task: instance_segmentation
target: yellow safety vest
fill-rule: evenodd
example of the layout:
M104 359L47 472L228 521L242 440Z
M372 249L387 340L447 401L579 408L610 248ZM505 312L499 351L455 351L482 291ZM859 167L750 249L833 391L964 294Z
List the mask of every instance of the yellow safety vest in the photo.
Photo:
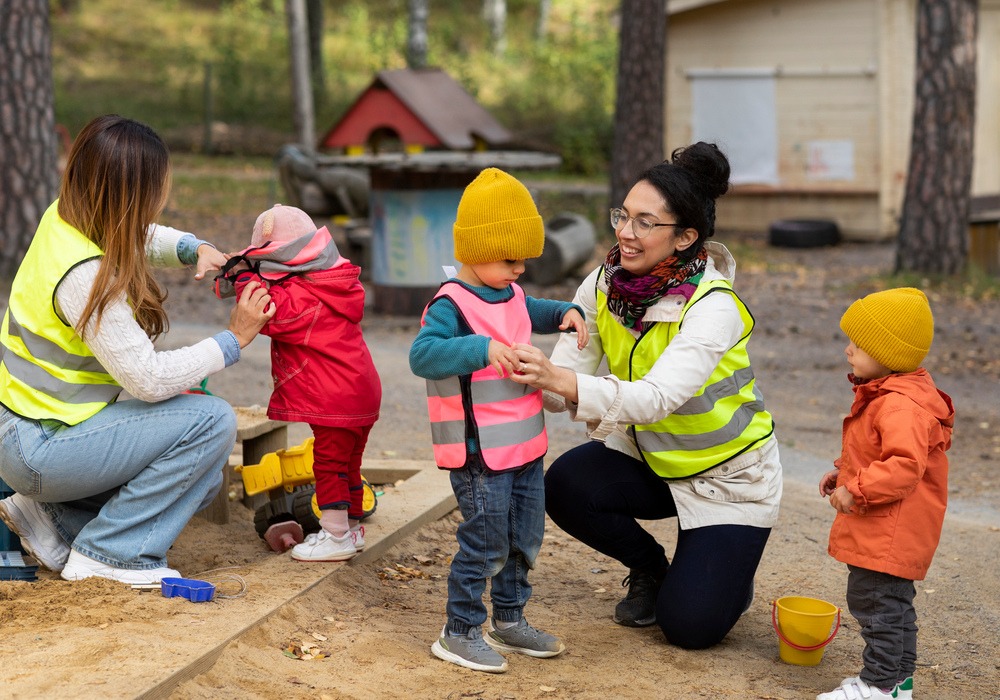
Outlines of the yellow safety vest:
M122 389L94 356L73 328L57 314L55 306L55 289L69 271L79 264L103 256L103 250L58 215L58 199L45 212L13 282L9 305L0 328L0 403L15 413L34 420L53 419L72 426L90 417L117 398Z
M686 478L708 470L764 443L773 434L773 419L764 407L763 398L757 389L746 348L755 321L746 306L725 279L701 283L684 308L678 322L649 323L637 339L608 310L606 293L597 290L597 324L611 373L623 381L636 381L646 375L680 329L684 317L693 305L710 293L727 293L732 295L743 321L743 333L738 343L726 353L702 388L684 404L657 423L631 426L630 432L644 460L656 474L666 479Z

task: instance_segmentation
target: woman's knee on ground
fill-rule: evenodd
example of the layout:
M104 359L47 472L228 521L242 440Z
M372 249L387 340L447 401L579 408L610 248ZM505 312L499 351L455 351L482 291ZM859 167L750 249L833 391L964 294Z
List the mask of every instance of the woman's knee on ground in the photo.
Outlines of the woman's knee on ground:
M672 601L661 595L657 605L657 623L670 644L686 649L696 650L710 648L723 640L735 624L721 619L712 611L707 609L693 610L681 601Z

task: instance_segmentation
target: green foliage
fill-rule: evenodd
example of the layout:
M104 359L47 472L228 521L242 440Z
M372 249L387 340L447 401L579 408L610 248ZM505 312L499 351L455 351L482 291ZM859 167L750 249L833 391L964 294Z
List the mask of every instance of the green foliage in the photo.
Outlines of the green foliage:
M52 11L56 119L74 133L98 113L117 112L146 122L159 130L184 129L198 133L209 113L214 121L292 135L293 127L287 25L283 0L87 0L70 12ZM507 52L499 57L492 52L488 28L480 15L481 3L470 0L442 0L430 3L428 62L450 73L522 142L558 151L564 158L563 172L595 175L605 171L611 142L618 35L610 19L618 0L566 0L553 4L545 42L535 40L538 2L509 0L507 24ZM316 102L325 106L315 117L319 134L337 121L379 70L406 67L407 0L326 0L324 53L327 94ZM206 78L210 75L211 99L206 101Z

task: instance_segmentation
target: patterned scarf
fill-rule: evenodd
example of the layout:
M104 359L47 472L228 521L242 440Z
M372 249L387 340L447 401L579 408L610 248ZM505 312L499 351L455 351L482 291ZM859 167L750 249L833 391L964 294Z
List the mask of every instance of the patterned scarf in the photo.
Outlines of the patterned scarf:
M704 247L693 259L684 262L674 255L658 263L647 275L636 276L621 267L621 256L619 247L616 243L609 252L604 265L605 269L604 277L608 288L608 308L628 328L633 328L641 333L643 329L642 319L646 311L666 294L678 294L689 300L692 296L706 269L708 254Z

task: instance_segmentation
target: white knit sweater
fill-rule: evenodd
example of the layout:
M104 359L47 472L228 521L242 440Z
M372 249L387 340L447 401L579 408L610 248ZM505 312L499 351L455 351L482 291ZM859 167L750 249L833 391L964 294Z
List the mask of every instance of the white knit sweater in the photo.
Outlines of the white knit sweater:
M133 397L148 402L164 400L200 383L202 379L224 368L225 362L221 347L215 339L207 338L191 346L169 351L156 352L152 342L134 319L132 310L124 296L105 308L99 328L95 328L95 319L91 317L82 335L84 342L112 377ZM75 327L81 317L100 267L100 260L91 260L72 269L58 286L55 295L57 310L66 322ZM166 267L183 267L177 253L177 244L186 232L153 224L145 246L152 265Z

